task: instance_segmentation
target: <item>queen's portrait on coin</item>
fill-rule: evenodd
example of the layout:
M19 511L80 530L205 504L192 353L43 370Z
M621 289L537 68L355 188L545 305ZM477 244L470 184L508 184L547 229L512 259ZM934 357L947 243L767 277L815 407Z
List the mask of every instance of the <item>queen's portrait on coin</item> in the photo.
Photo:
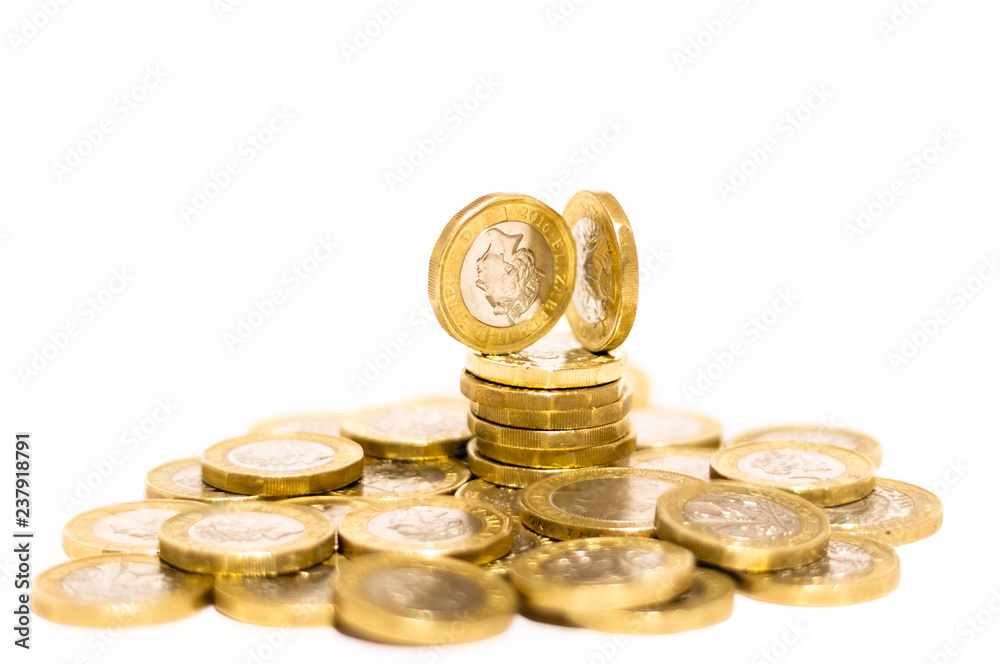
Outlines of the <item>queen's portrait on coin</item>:
M544 275L536 266L534 251L519 246L523 236L507 234L494 227L486 231L490 242L483 255L478 258L476 263L477 273L476 286L484 292L496 315L506 317L510 325L514 325L531 307L538 297L541 280Z

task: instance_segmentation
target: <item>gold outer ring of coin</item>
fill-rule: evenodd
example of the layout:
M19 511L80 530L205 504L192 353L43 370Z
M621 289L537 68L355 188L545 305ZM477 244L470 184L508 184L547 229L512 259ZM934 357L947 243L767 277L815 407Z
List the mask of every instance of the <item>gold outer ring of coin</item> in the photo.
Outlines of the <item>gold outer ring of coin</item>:
M570 230L561 216L542 202L529 196L512 193L497 193L480 197L458 212L444 228L433 249L429 265L428 292L432 310L447 333L471 349L489 353L509 353L521 350L544 336L558 321L566 310L572 297L576 265L575 246ZM491 227L507 221L523 223L535 229L546 241L553 260L553 281L538 310L529 317L505 328L494 327L480 320L469 310L463 295L462 270L467 255L479 237Z
M421 555L454 557L478 564L488 563L501 557L510 551L513 543L513 518L500 510L482 502L451 496L432 496L389 503L377 504L349 513L341 523L339 530L341 551L350 558L370 553L413 553ZM440 542L424 541L413 539L389 539L372 531L370 522L388 513L406 510L426 510L435 508L459 511L479 521L480 530L460 539L449 538Z
M697 446L682 446L678 445L655 448L649 448L639 449L618 462L617 466L637 468L651 468L669 471L692 476L698 479L710 480L710 468L709 459L718 451L713 448Z
M691 552L670 542L636 537L597 537L556 542L528 552L516 558L511 564L507 577L526 599L529 605L559 610L568 607L589 608L620 608L666 601L678 595L690 586L695 568L695 557ZM619 556L628 556L630 552L643 552L660 556L661 563L642 574L624 578L618 577L578 580L556 576L548 568L554 561L567 560L568 555L578 560L595 558L603 553L620 551Z
M129 543L106 539L95 532L95 527L107 518L120 514L142 510L159 510L177 513L197 507L201 504L195 501L163 499L127 502L109 505L78 514L68 521L63 530L63 549L70 558L78 558L101 554L128 553L158 555L158 541Z
M575 411L606 406L620 400L624 395L627 388L626 380L619 380L590 387L555 389L540 389L513 387L483 380L464 370L460 380L460 388L463 395L471 401L483 406L516 410ZM633 406L637 405L633 395Z
M712 480L675 486L659 497L656 509L656 535L661 539L678 543L694 552L698 559L708 564L736 571L768 571L807 564L823 556L830 532L830 527L823 510L802 498L773 488L725 480ZM736 494L745 499L755 499L767 501L785 509L797 518L799 530L771 543L742 537L738 538L714 533L694 524L685 513L685 506L689 501L714 494ZM774 510L768 510L761 518L774 514Z
M160 465L148 472L145 481L145 498L150 499L167 499L192 500L204 503L219 503L258 500L258 496L229 493L219 490L201 481L201 457L189 457ZM203 488L199 490L178 484L173 478L179 473L185 471L195 472L195 468Z
M663 603L634 608L589 610L569 608L539 614L533 609L531 617L547 622L568 626L582 627L599 631L622 634L664 634L695 630L726 620L733 610L735 582L728 574L710 569L699 567L695 569L691 586L675 599Z
M740 592L755 599L777 603L801 606L839 606L869 601L887 595L898 586L900 579L900 563L898 555L890 545L868 538L832 532L828 546L844 544L860 549L868 555L870 565L862 574L842 573L829 574L829 565L824 564L828 553L816 563L800 567L761 573L743 573L738 575Z
M896 480L876 478L873 492L861 500L834 507L824 508L824 513L828 518L833 532L865 536L895 546L914 542L930 536L939 530L943 522L943 506L937 496L922 487ZM890 492L898 492L905 497L904 503L910 508L904 515L874 521L870 510L881 502L890 502Z
M758 440L775 440L780 439L829 444L855 450L870 459L877 469L881 466L883 459L882 445L873 437L858 431L846 428L821 425L811 425L793 424L785 425L760 427L741 433L721 442L721 447L728 447ZM831 440L841 437L852 440L853 447L839 445ZM796 437L795 433L802 433L801 438Z
M564 449L546 450L527 449L493 444L482 440L477 440L478 453L498 462L514 465L524 465L535 468L548 469L558 469L581 468L613 464L635 451L635 437L633 433L612 442L587 448L568 450Z
M622 380L627 366L627 353L620 347L606 353L595 354L583 348L571 334L561 333L552 333L529 347L507 354L486 354L472 350L467 353L466 371L486 381L516 387L540 389L587 388Z
M406 645L438 645L474 641L506 631L517 609L517 595L506 581L466 561L447 558L434 558L405 554L372 554L346 561L341 566L335 590L336 625L341 631L373 641ZM445 588L472 584L480 589L482 601L477 606L451 612L436 609L431 606L389 607L379 598L370 596L370 587L385 585L378 576L412 568L425 580L434 580L439 575L449 575L460 583L446 583ZM427 597L437 597L440 593L434 592Z
M495 484L482 479L474 479L462 485L455 493L457 497L474 500L478 500L497 508L511 515L516 515L519 508L518 497L520 493L520 489Z
M115 628L159 624L189 616L211 602L213 579L210 575L194 574L175 569L161 562L158 556L146 554L107 554L74 559L46 570L37 576L32 587L32 610L41 617L60 624L96 628ZM77 572L108 564L119 565L149 565L159 567L160 573L170 577L176 583L168 594L113 601L88 599L68 593L64 584L69 576Z
M236 574L248 576L270 576L302 570L329 558L334 552L336 531L329 519L318 511L305 506L272 502L255 501L230 504L204 505L172 517L163 524L160 534L160 557L169 564L188 571L217 574ZM304 532L293 540L261 548L237 547L229 548L200 541L190 534L190 529L203 519L242 512L261 513L281 516L296 521L302 525Z
M471 436L461 418L466 410L465 402L456 400L434 399L393 405L368 408L350 414L341 421L341 435L360 444L368 456L401 460L418 460L454 456ZM456 419L456 426L443 429L435 434L412 433L408 430L392 431L373 426L369 423L371 419L398 411L418 412L422 411L436 413L444 412Z
M239 621L253 624L280 627L333 626L334 617L334 585L336 581L337 568L343 560L342 556L335 554L321 563L295 573L271 577L218 576L215 580L213 604L220 613ZM317 594L303 594L294 586L314 582L317 587ZM247 586L269 584L268 593L256 593ZM282 588L290 588L291 592L282 595ZM310 579L311 575L320 577L318 581ZM317 596L321 591L326 595L321 597Z
M301 432L280 432L250 434L222 441L211 446L204 451L201 458L203 479L206 483L228 492L262 496L292 496L314 494L337 489L353 482L361 477L364 452L360 445L346 438ZM332 451L332 458L327 462L302 470L257 469L236 463L230 459L233 452L244 446L260 443L277 442L286 440L309 443L322 446Z
M693 446L719 447L722 435L722 426L717 420L701 413L684 409L674 408L650 407L652 408L634 408L630 415L634 417L633 424L637 434L637 444L640 449L665 447L681 445ZM654 421L658 419L676 423L679 419L697 428L693 431L676 433L669 436L650 434L650 425L647 418L654 419L653 428L663 427L662 423L658 425Z
M594 352L604 352L619 347L626 339L635 320L639 287L639 263L631 225L617 200L608 192L583 190L575 194L564 209L563 216L577 244L577 267L574 294L582 293L587 276L600 280L611 279L608 288L609 300L604 302L607 312L597 323L590 323L576 308L576 298L572 298L565 314L575 336L585 348ZM604 244L610 264L604 266L604 261L587 261L581 253L577 229L584 219L589 219L592 233L587 244ZM583 275L580 270L589 262L599 262L607 273L594 275Z
M295 431L336 436L340 436L340 422L344 417L343 413L329 412L310 412L273 417L256 423L249 428L248 433L270 433Z
M476 476L494 484L515 488L523 488L536 481L554 475L568 471L564 469L539 469L500 463L480 454L477 448L477 441L469 442L468 451L468 458L469 470Z
M359 481L330 493L329 495L357 497L372 501L391 501L424 496L450 494L470 479L470 471L466 464L452 458L438 458L419 461L407 461L365 457L362 477ZM378 477L385 469L391 477L387 481L397 481L408 472L412 475L409 479L420 480L421 470L425 472L435 471L441 474L441 479L428 486L410 491L378 491L371 477Z
M869 459L860 453L836 446L795 441L754 441L717 451L710 460L712 479L727 479L776 488L798 495L819 506L835 506L858 500L869 494L875 486L875 466ZM845 466L845 471L834 478L814 480L773 480L759 477L741 467L742 460L753 454L782 451L783 450L800 451L825 456L840 462Z
M701 481L686 475L653 469L641 469L613 467L571 470L539 480L522 489L520 496L520 517L525 526L534 531L551 538L560 540L604 536L627 536L652 537L655 529L653 514L645 519L618 519L581 516L562 509L553 502L552 497L555 492L578 483L610 483L623 480L637 480L646 483L663 482L663 492L672 486ZM594 491L593 495L599 495L610 504L617 498L606 491ZM578 495L572 503L584 508Z
M606 425L582 429L569 429L549 431L532 429L525 429L495 424L481 419L470 412L468 416L468 424L476 439L497 445L540 450L560 450L580 449L610 443L631 434L631 424L628 418Z
M622 399L604 406L573 411L523 410L490 407L470 401L469 410L480 419L497 424L527 429L556 430L590 428L615 423L625 418L631 410L632 404L631 392L626 392Z

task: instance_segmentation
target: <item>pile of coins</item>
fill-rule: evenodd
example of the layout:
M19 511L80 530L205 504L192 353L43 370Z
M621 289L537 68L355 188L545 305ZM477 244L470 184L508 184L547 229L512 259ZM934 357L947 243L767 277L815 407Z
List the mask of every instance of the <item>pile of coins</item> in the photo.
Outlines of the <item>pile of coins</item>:
M478 199L452 218L433 251L429 281L432 305L444 329L470 348L459 388L468 400L434 397L347 414L313 413L271 419L252 426L248 434L210 445L201 456L162 464L147 473L146 500L107 506L75 516L64 528L63 547L71 560L39 574L32 599L35 612L52 621L94 627L146 625L187 616L209 603L234 620L273 626L329 626L367 640L411 645L455 643L485 638L505 630L517 612L540 622L621 633L661 634L705 627L730 617L735 591L765 601L805 606L829 606L871 600L891 592L899 583L899 558L893 547L928 537L942 524L942 505L933 494L913 485L876 476L883 450L871 436L841 428L801 425L756 429L725 440L718 421L696 412L650 406L646 374L627 366L623 344L634 320L639 276L629 222L612 196L602 192L579 192L561 215L523 194L496 194ZM573 336L551 331L564 314Z

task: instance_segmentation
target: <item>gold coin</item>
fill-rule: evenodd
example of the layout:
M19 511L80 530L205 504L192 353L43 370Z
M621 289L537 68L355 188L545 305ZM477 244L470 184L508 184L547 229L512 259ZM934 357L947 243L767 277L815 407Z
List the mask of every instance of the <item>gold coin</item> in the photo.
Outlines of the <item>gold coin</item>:
M451 456L458 452L462 444L471 437L465 419L467 408L466 403L455 400L441 400L437 399L371 408L356 412L344 419L341 424L342 435L360 443L367 455L377 457L404 460L416 460Z
M286 499L279 502L284 503L302 505L313 508L322 513L329 519L336 531L344 517L352 511L369 505L370 501L360 498L348 496L318 495L312 495ZM338 540L335 535L335 550L339 547Z
M551 543L553 540L541 536L529 530L519 523L514 523L514 536L512 548L507 554L496 560L483 566L489 572L503 576L509 572L511 563L520 556L547 543Z
M777 426L763 427L741 433L723 442L721 446L726 447L754 441L794 440L798 441L831 445L857 451L870 459L878 470L883 460L882 446L877 440L868 435L850 429L821 425L781 425Z
M651 407L651 389L649 377L647 373L630 362L625 376L624 381L630 388L633 395L633 407L639 409L645 409Z
M250 434L226 440L209 447L202 453L202 474L205 482L225 491L244 494L266 496L292 496L313 494L340 488L361 478L364 452L358 444L345 438L298 432Z
M502 425L528 429L553 430L590 428L614 423L623 420L629 413L632 406L632 396L627 391L623 398L606 406L570 411L536 410L523 410L504 408L497 408L470 401L469 409L472 413L483 420Z
M206 483L202 479L201 461L199 457L189 457L160 465L148 472L145 482L145 498L150 499L168 499L191 500L206 503L214 503L233 502L255 500L256 496L225 492Z
M60 564L41 573L33 583L32 608L35 613L48 620L63 624L96 628L115 628L158 624L186 617L212 601L212 576L188 573L163 564L157 556L146 554L111 554L80 558Z
M635 451L635 435L628 435L610 443L578 449L564 449L542 450L495 445L484 440L477 440L477 449L480 455L484 455L498 462L537 468L555 469L582 468L613 464Z
M63 532L63 549L70 558L79 558L98 554L129 553L157 555L160 527L165 520L185 510L199 506L198 502L182 500L147 500L110 505L85 512L75 516L65 526Z
M591 387L552 389L537 389L513 387L483 380L466 371L463 371L460 384L461 391L469 400L483 406L498 408L521 410L562 411L575 411L606 406L620 400L625 395L626 381L620 380ZM633 406L637 405L633 395Z
M510 516L497 509L483 503L451 496L432 496L389 503L376 504L349 513L341 523L339 532L342 552L349 557L370 553L407 552L430 556L445 556L459 558L479 564L493 561L509 552L513 543L513 522Z
M268 576L301 570L327 559L334 553L335 530L328 518L314 509L299 505L273 502L248 501L243 503L204 505L172 517L163 524L160 534L160 556L167 563L189 571L218 574L237 574L249 576Z
M934 534L941 526L943 519L943 508L939 499L932 493L918 486L895 480L876 478L874 490L862 500L823 509L834 532L866 536L894 546L914 542Z
M335 554L322 563L297 572L268 577L221 576L215 579L214 603L218 611L236 620L254 624L281 627L332 626L334 621L334 590L338 567L344 557Z
M644 409L634 408L630 414L637 437L637 444L640 449L654 447L681 445L691 445L719 447L723 428L717 421L705 415L691 411L674 408L648 408Z
M662 539L675 542L693 551L700 560L711 565L738 571L767 571L812 563L823 554L831 530L822 509L797 496L777 489L725 480L681 484L665 492L656 503L656 535Z
M509 626L517 607L517 594L505 581L472 564L461 560L400 554L373 554L343 562L335 589L336 625L340 630L359 637L379 642L413 645L440 645L474 641L500 633Z
M334 436L340 436L340 424L343 414L331 412L314 412L281 416L261 421L250 427L248 433L302 432Z
M652 537L655 527L654 518L657 498L666 491L681 484L701 482L688 476L661 470L609 467L580 469L561 473L535 482L523 489L520 496L522 521L529 528L551 538L560 540L601 536L633 536Z
M755 441L717 451L710 460L712 476L776 488L793 493L821 506L840 505L861 499L873 490L875 467L868 458L855 451L828 445L790 441Z
M546 608L562 609L572 607L583 609L603 609L636 606L666 601L675 597L690 586L695 568L695 559L692 553L672 543L653 539L626 537L603 537L558 542L527 552L512 562L508 575L509 579L531 605Z
M698 629L723 621L732 614L735 581L727 574L698 566L694 572L691 586L675 598L666 602L632 608L587 610L570 607L552 612L544 619L548 622L622 634L666 634Z
M511 515L517 515L519 508L518 497L520 493L520 489L497 485L482 479L475 479L464 484L455 492L456 496L463 498L482 501Z
M618 466L638 468L651 468L670 471L687 475L700 479L706 480L710 478L710 467L709 460L717 450L709 447L674 445L669 446L640 449L618 462Z
M566 472L566 469L539 469L500 463L480 454L477 449L477 444L474 440L468 447L468 459L469 469L474 475L494 484L516 488L523 488L536 481L550 476Z
M801 606L838 606L868 601L887 595L898 586L900 578L900 565L898 556L890 545L867 538L839 533L832 533L825 552L821 558L807 565L762 573L744 573L739 576L741 593L759 600Z
M456 459L442 458L413 462L365 457L361 480L330 494L336 496L351 496L381 501L433 495L450 494L470 478L470 469Z
M469 427L478 441L504 446L538 450L577 449L606 444L621 439L631 433L631 426L628 418L606 425L581 429L570 429L550 431L518 428L495 424L481 419L470 412L468 416Z
M551 389L591 387L617 381L623 377L627 363L627 356L624 350L619 348L607 353L596 354L584 348L571 335L563 333L552 333L522 350L506 354L487 354L471 351L467 354L467 371L484 380L511 386L538 389Z
M543 337L564 314L572 294L576 267L575 247L568 227L561 216L542 202L525 195L500 193L481 197L456 214L444 229L433 250L429 268L428 291L431 304L439 322L447 333L470 348L487 353L508 353L521 350Z
M628 336L635 319L639 286L639 270L638 257L630 223L617 200L608 192L583 190L575 194L567 204L563 216L570 229L576 245L576 266L575 287L566 315L575 336L586 349L596 352L608 351L620 346Z

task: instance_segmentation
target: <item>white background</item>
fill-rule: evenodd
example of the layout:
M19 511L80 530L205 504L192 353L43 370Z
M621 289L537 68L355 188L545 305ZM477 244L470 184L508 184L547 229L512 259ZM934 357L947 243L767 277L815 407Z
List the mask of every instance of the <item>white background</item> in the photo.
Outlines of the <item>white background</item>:
M559 16L557 2L406 1L366 47L346 56L343 48L387 2L251 1L221 12L214 0L67 2L45 21L38 1L7 0L0 14L0 258L3 437L33 432L35 571L62 562L61 527L74 512L141 496L145 470L244 431L261 418L303 410L343 410L426 394L456 392L464 350L427 318L426 273L431 247L448 219L471 200L495 190L543 195L559 211L576 189L613 191L632 220L644 269L638 319L627 346L635 363L651 373L657 403L697 408L720 418L729 433L766 423L818 421L863 429L883 441L886 459L880 474L937 489L946 507L945 527L932 539L902 547L903 585L887 599L844 609L795 609L738 598L732 619L717 627L678 636L621 639L516 620L509 632L486 642L437 651L380 647L320 629L282 633L234 622L210 610L175 624L106 636L35 620L32 652L11 647L12 555L3 545L4 648L32 661L242 662L282 641L268 661L572 662L693 660L753 661L795 639L782 661L925 661L955 642L947 661L990 662L998 650L996 531L994 482L1000 421L1000 280L984 263L1000 256L996 206L1000 5L991 2L587 1ZM241 170L194 217L181 212L231 159ZM275 288L286 297L241 344L225 341ZM321 237L340 245L298 288L285 274L311 255ZM445 140L393 187L386 177L438 128ZM66 506L82 481L117 450L121 462L79 505ZM251 161L245 140L268 125L276 108L294 116ZM860 234L845 230L896 181L899 194ZM741 164L767 144L774 150L734 192L719 191ZM123 269L130 283L97 313L88 304ZM132 442L127 433L153 415L160 399L174 412ZM392 361L378 355L403 332L408 343ZM351 382L376 360L384 367L367 386ZM2 493L10 502L13 455L7 447ZM63 348L46 347L69 323L79 327ZM890 357L915 335L919 347L901 364ZM941 309L945 322L926 335L920 325ZM768 311L781 291L794 301L785 312ZM977 617L992 624L978 631L959 624ZM88 152L66 173L67 152ZM463 101L474 108L463 118L450 109Z

